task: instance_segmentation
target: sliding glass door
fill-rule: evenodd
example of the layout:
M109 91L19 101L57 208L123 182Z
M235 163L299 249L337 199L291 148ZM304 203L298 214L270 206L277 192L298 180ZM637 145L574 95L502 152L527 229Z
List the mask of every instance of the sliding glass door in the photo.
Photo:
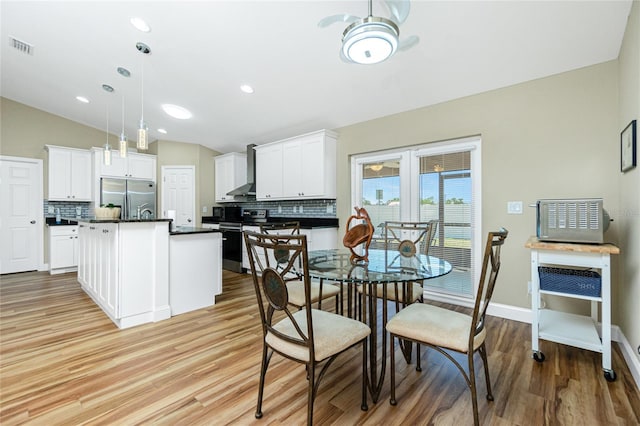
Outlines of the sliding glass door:
M447 296L469 298L474 294L476 275L474 265L478 263L481 247L479 231L475 225L480 219L480 138L468 138L463 140L431 144L388 153L364 154L352 157L352 171L353 205L364 206L369 213L379 238L384 235L384 221L415 221L424 222L437 219L438 229L430 254L448 260L454 268L451 274L425 283L427 290Z

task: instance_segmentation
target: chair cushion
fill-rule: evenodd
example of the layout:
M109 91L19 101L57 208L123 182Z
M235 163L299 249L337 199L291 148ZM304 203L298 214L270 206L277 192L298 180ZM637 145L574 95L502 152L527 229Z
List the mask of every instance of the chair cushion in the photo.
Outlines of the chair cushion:
M408 302L410 303L420 299L423 295L423 287L419 283L413 282L412 285L412 296ZM395 286L394 282L386 284L387 288L387 300L395 301L396 299ZM397 300L402 303L404 303L403 291L403 285L399 283L397 287L398 291L398 295ZM383 298L383 288L382 284L375 285L376 296L379 298ZM358 292L363 293L367 286L358 286L357 288Z
M286 283L290 304L297 307L301 307L305 306L305 302L304 285L302 281L298 280L294 281L290 281ZM334 296L340 292L340 289L334 285L323 283L322 290L322 298L323 300ZM311 303L319 302L320 296L320 286L319 282L312 281L310 285L310 291Z
M370 328L362 322L322 310L312 309L312 317L314 332L315 361L321 361L344 350L365 338L370 334ZM309 349L305 346L297 345L279 338L272 333L268 332L265 339L266 343L275 350L295 359L307 362L309 359ZM274 328L279 331L295 338L300 337L288 317L275 324ZM306 336L307 325L305 309L296 312L292 315Z
M389 332L395 335L464 353L468 352L468 341L470 332L472 316L427 304L417 303L404 308L389 320L386 327ZM474 339L474 351L482 344L486 335L486 329L483 329Z

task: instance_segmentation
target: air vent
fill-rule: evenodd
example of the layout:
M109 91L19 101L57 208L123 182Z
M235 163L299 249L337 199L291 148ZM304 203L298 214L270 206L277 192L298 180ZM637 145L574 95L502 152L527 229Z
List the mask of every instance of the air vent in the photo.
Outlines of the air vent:
M26 54L33 55L34 46L30 44L20 40L12 36L9 36L10 44L11 46L21 52Z

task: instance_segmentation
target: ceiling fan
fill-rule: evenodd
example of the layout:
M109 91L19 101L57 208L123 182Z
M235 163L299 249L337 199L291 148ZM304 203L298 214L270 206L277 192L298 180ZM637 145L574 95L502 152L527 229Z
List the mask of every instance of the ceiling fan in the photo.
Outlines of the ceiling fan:
M387 18L372 16L372 0L368 1L368 17L362 18L347 14L341 14L328 16L319 21L318 26L323 28L338 22L343 22L351 24L343 31L341 56L345 61L363 64L373 64L381 62L393 55L397 50L404 51L419 43L419 36L413 35L399 42L399 27L407 19L410 9L409 0L385 0L384 3L387 7L391 16Z

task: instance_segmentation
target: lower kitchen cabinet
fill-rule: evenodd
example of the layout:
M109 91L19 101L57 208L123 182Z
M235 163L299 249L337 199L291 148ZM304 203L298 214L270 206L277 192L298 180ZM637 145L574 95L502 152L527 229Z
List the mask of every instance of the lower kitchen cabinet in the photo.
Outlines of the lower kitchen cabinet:
M84 290L103 310L119 328L125 328L149 322L170 318L168 271L169 252L168 241L168 227L166 221L124 222L117 223L79 222L79 243L78 280Z
M64 225L60 226L49 226L49 270L50 274L55 274L76 271L78 263L78 226L74 225L67 226Z

